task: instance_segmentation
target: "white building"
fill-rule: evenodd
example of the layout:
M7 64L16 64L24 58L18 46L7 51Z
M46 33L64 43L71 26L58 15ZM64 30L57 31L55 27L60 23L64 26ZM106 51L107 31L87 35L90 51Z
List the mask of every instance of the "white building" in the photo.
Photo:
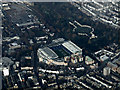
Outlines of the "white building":
M110 75L110 68L109 67L105 67L103 70L103 75L105 76Z
M3 68L3 75L5 76L9 76L9 68Z

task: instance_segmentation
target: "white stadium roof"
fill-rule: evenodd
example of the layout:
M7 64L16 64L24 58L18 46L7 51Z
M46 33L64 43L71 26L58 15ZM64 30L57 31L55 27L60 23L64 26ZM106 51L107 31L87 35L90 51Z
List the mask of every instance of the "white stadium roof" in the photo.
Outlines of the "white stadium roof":
M83 50L80 48L72 42L70 41L66 41L68 42L64 42L62 45L70 51L70 52L75 53Z
M42 50L42 48L38 49L39 55L40 53L43 57L51 59L54 58L58 58L57 54L51 49L47 47L43 48Z

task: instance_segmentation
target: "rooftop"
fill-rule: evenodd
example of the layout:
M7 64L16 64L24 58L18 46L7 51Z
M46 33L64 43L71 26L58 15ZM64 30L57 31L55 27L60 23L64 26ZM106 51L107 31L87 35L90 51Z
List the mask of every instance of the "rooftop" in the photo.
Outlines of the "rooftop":
M86 60L89 61L93 61L93 59L88 56L86 56Z
M105 55L101 55L103 56L100 56L100 59L103 61L107 60L108 58L109 60L109 57Z
M2 60L2 65L6 67L13 64L14 63L11 59L7 57L3 57Z
M45 47L42 49L43 48L38 49L38 53L39 53L45 57L46 58L52 59L53 58L57 58L58 57L56 53L51 49L49 47Z
M66 41L68 42L64 42L62 45L66 48L71 52L74 53L82 51L82 49L81 49L76 45L72 42L70 41Z

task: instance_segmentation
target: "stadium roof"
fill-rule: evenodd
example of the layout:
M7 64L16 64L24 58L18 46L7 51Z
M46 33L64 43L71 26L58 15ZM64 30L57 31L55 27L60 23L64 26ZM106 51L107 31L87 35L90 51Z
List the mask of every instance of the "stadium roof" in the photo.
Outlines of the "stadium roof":
M47 59L50 58L48 59L58 58L57 54L51 49L47 47L43 48L38 49L39 54L45 58Z
M70 41L66 41L68 42L64 42L62 45L66 48L71 52L74 53L78 52L82 52L82 49L80 48L72 42Z

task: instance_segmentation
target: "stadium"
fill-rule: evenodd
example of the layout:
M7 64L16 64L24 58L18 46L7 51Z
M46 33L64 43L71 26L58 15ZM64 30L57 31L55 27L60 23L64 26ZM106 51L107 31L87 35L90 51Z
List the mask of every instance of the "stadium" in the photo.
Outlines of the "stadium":
M72 42L70 41L64 41L60 42L60 41L58 42L53 44L52 42L52 44L47 46L48 47L39 48L37 52L38 58L39 58L39 62L43 62L47 64L60 65L66 65L64 66L68 65L68 62L76 63L83 60L82 53L82 49L80 48Z

